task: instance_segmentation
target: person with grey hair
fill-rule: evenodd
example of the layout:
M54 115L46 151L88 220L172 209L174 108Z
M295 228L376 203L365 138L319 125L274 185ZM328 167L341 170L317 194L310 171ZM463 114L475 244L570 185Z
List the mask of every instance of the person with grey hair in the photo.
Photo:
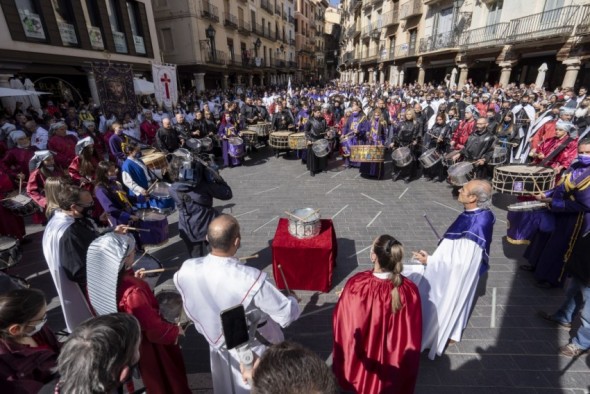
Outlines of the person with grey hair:
M449 341L457 342L461 339L462 331L466 327L480 276L486 273L489 267L489 254L495 216L490 209L492 190L490 183L484 180L472 180L464 185L459 191L458 201L463 204L464 210L446 232L434 253L430 256L423 250L413 253L413 257L425 266L424 275L418 286L422 302L423 327L422 350L430 349L429 358L434 359L436 355L441 355Z
M63 346L58 360L57 371L60 377L57 383L53 382L47 385L42 389L41 393L63 393L74 394L109 393L116 392L122 385L131 380L133 370L138 363L140 358L139 348L141 333L138 320L131 315L122 313L113 313L86 320L75 329Z

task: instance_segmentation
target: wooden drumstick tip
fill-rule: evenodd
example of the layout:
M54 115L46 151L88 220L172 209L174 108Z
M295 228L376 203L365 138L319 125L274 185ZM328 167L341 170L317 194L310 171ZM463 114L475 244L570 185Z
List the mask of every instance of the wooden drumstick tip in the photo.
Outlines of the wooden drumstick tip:
M253 255L242 257L239 258L240 261L245 261L251 259L258 258L259 256L259 254L255 254Z

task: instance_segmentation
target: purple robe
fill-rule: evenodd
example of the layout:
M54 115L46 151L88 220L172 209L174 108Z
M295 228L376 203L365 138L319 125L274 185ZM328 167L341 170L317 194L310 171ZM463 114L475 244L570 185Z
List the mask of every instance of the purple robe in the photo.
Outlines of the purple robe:
M363 143L366 145L385 145L385 132L386 124L381 123L377 120L372 122L374 124L370 124L370 128L366 135L366 141ZM379 179L382 179L384 175L384 162L378 163L360 163L360 173L367 176L376 177Z
M224 162L224 166L227 167L231 165L233 166L237 166L242 164L242 158L233 157L229 155L230 148L228 139L223 138L221 137L226 137L237 136L237 127L232 124L221 124L218 130L218 135L222 142L222 155Z
M358 145L360 140L361 141L365 140L366 133L370 130L370 122L366 118L363 112L359 111L357 114L353 113L348 119L344 127L342 135L344 136L350 133L358 133L350 138L350 145ZM345 165L355 167L359 167L361 163L349 161L349 158L345 158Z

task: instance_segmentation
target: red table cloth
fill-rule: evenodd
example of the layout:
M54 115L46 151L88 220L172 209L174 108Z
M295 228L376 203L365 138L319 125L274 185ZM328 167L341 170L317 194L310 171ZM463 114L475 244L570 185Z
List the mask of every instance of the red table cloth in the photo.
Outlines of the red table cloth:
M272 253L273 273L277 287L285 290L284 282L278 267L280 263L289 288L295 290L307 290L329 292L331 285L333 268L335 264L337 255L337 238L331 219L321 219L321 230L318 236L307 239L299 239L291 235L288 231L288 219L280 218L272 245Z

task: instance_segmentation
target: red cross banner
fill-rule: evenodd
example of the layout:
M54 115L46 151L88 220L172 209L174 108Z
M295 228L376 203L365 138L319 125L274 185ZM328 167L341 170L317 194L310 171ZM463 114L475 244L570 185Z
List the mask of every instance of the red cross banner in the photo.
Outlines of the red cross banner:
M159 106L171 109L176 106L178 99L177 81L176 72L176 65L166 64L152 64L152 70L156 100Z

